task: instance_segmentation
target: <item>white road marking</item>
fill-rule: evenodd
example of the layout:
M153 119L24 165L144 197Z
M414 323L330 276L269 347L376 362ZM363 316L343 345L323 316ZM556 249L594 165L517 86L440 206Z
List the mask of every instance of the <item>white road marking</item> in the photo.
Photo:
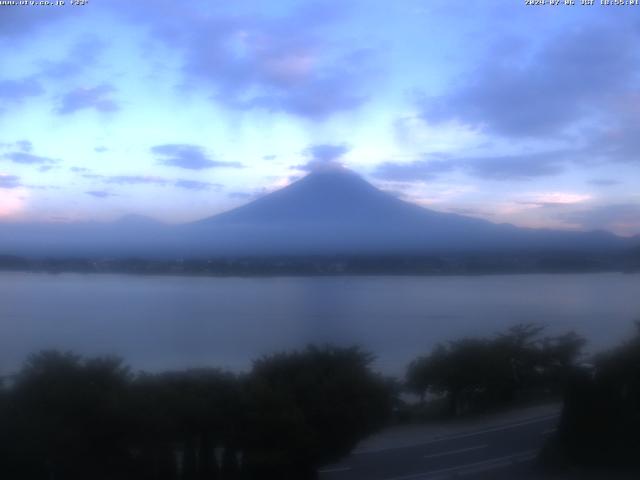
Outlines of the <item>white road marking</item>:
M481 445L464 448L438 453L427 455L426 455L422 458L433 458L445 456L449 455L453 455L459 453L487 448L489 446L485 444L486 445Z
M353 452L352 455L359 455L382 452L416 447L446 441L461 439L483 434L512 429L517 427L545 421L559 417L559 414L554 414L510 424L502 425L472 432L460 434L454 434L449 436L445 436L422 442L418 442L406 445L400 445L382 448L374 448Z

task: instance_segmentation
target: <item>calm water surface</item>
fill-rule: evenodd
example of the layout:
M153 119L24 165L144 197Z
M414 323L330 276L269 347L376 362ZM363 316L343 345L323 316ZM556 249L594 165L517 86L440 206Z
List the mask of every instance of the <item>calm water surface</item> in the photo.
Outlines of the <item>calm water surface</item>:
M435 343L468 335L493 333L519 322L543 322L552 334L574 329L588 338L592 349L604 348L617 343L633 332L633 321L640 319L640 275L610 274L556 275L523 275L452 277L321 277L299 278L216 278L62 274L0 273L0 373L15 370L29 353L46 348L68 349L85 354L118 354L135 368L153 370L208 365L241 370L249 368L251 359L273 351L304 346L308 343L358 344L377 355L376 367L386 373L399 374L413 357L429 350Z

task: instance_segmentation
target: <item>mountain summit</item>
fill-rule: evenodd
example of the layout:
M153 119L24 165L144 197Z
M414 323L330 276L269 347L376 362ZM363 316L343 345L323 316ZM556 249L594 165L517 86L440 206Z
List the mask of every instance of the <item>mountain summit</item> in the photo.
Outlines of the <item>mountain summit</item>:
M398 199L376 188L354 172L344 169L339 170L334 169L312 173L290 185L238 208L204 220L216 224L248 223L267 224L286 224L295 222L308 223L343 223L358 224L363 222L391 220L420 212L424 214L426 210Z

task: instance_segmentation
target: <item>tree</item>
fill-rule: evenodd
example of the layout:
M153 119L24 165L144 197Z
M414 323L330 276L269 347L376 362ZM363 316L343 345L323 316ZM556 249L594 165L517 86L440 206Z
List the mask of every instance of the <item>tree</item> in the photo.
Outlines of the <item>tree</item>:
M128 370L117 358L100 358L85 362L75 354L46 351L30 357L17 377L8 402L9 429L12 442L11 460L6 470L12 473L11 478L62 478L66 480L86 478L87 472L92 472L92 477L98 479L129 478L122 474L129 469L131 460L127 447L126 405L124 401L129 380Z
M248 412L244 445L246 461L251 478L314 478L318 466L338 459L350 452L358 441L381 426L389 416L392 402L391 395L383 379L371 371L372 356L356 348L310 347L303 351L269 356L255 362L247 383Z
M552 446L557 456L572 464L607 467L630 467L640 471L640 386L640 322L636 336L616 348L595 357L593 369L583 370L573 375L565 396L564 404L557 438Z
M574 364L584 344L584 340L573 333L557 337L540 338L543 327L531 324L520 324L492 338L467 338L437 345L430 354L416 359L408 366L405 378L405 384L408 390L424 399L427 393L445 396L448 402L450 415L458 415L466 411L481 409L514 402L520 394L534 390L547 390L559 383L563 372Z
M182 477L186 479L214 479L220 477L222 468L215 457L215 448L236 449L241 405L239 381L235 375L215 369L194 369L181 372L169 372L155 375L145 374L139 376L133 383L133 409L138 422L133 444L140 452L146 474L162 478L174 478L177 474L176 453L180 452ZM224 478L230 478L227 471Z
M358 440L378 427L389 414L391 394L384 380L370 370L371 356L356 349L310 347L302 352L273 355L257 361L250 375L241 377L215 369L200 369L133 376L119 359L109 357L86 359L70 353L47 351L31 356L20 371L13 386L5 391L0 388L0 472L8 478L70 480L89 478L100 480L233 480L241 478L314 478L318 465L334 460L349 452Z

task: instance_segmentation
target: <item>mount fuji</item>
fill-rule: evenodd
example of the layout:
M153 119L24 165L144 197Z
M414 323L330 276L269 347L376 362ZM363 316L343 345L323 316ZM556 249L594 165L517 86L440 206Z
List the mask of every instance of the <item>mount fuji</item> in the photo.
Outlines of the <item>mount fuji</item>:
M167 258L193 258L235 256L305 255L357 255L477 253L556 252L612 253L640 243L637 239L622 238L605 231L585 232L519 228L509 224L496 224L486 220L427 209L401 200L375 187L356 174L345 168L313 172L288 186L235 209L191 223L169 226L143 217L131 216L109 224L90 222L70 224L0 224L0 255L55 256L93 256Z
M472 252L534 251L545 250L598 251L616 249L625 246L627 240L604 231L582 232L519 228L509 224L498 224L472 217L430 210L401 200L375 187L356 174L346 169L335 169L311 173L297 182L238 208L182 227L192 251L202 252L215 251L229 253L274 254L368 254Z

